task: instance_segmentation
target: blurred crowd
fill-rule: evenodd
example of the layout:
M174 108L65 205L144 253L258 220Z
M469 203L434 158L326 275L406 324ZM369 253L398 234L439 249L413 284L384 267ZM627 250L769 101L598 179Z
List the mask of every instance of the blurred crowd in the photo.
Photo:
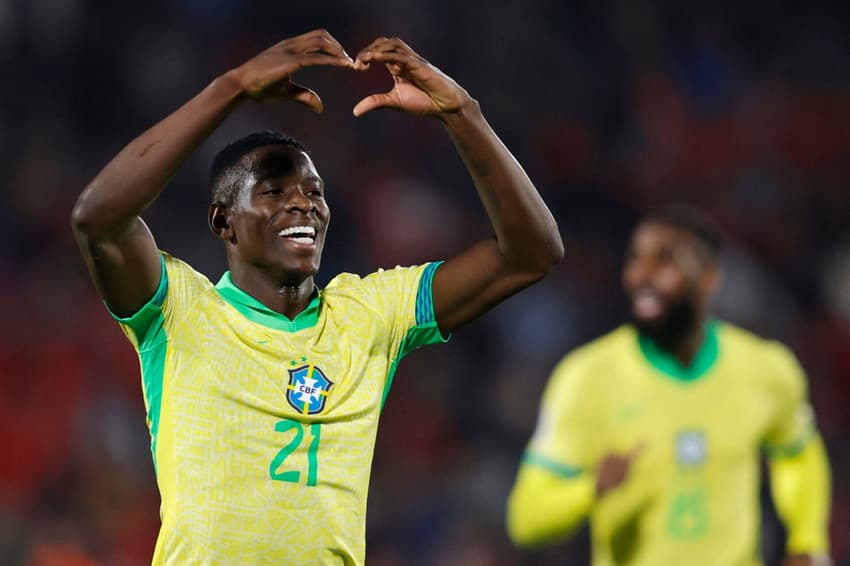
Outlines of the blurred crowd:
M846 2L614 0L586 1L370 0L291 3L254 0L152 0L130 3L99 0L0 0L0 178L5 201L0 210L0 332L0 565L135 565L149 563L158 526L158 500L135 355L95 293L70 235L69 212L79 191L124 144L200 90L214 77L279 39L324 26L353 54L378 35L398 35L468 89L480 102L490 122L526 168L557 216L568 253L550 277L456 334L448 345L415 352L399 367L379 431L369 501L367 544L369 565L587 565L587 533L547 551L524 553L511 548L503 527L504 505L550 369L565 352L623 322L626 311L618 279L623 250L633 222L650 206L689 201L708 210L726 233L725 282L715 304L716 315L790 344L808 372L811 397L831 459L834 483L831 531L835 564L850 566L850 4ZM323 97L326 113L319 117L296 105L244 105L197 151L146 215L160 247L187 261L216 281L225 268L223 248L206 229L207 171L212 155L228 141L257 129L283 129L307 144L324 179L333 216L319 282L343 270L357 273L449 257L489 231L485 215L452 145L437 122L386 112L353 119L350 108L364 95L389 89L390 78L379 68L359 75L335 69L313 69L299 77ZM781 559L783 535L766 496L762 546L769 566Z

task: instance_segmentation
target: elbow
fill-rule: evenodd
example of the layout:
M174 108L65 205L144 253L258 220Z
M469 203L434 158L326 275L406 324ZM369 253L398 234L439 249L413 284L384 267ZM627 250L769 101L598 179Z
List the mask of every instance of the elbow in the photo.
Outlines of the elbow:
M98 207L92 200L88 188L81 193L72 210L70 218L71 228L76 239L79 243L88 242L95 242L104 238L107 232L99 220L100 216L97 211Z
M560 236L557 233L550 243L546 247L548 252L548 256L547 258L548 262L547 273L549 268L553 267L560 263L564 258L565 250L563 242Z
M546 277L554 267L558 265L564 258L564 247L561 239L557 236L537 247L538 253L533 256L526 256L530 259L533 258L533 262L529 262L528 272L531 279L531 283L535 283Z

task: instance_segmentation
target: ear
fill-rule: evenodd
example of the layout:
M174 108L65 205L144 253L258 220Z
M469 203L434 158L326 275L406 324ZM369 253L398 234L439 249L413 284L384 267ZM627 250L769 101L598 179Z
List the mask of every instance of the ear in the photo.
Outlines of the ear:
M234 234L228 218L228 210L225 205L218 203L211 203L208 209L208 224L212 232L218 237L225 241L230 241L234 238Z

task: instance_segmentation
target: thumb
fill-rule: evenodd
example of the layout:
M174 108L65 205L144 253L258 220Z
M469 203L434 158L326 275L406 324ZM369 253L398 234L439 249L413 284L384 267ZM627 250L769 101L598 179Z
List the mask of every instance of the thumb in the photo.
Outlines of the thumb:
M634 461L639 455L645 451L647 447L647 443L645 440L641 440L634 445L625 455L626 459L630 462Z
M299 84L291 83L288 89L289 95L292 99L309 107L317 114L321 114L323 111L323 102L316 92Z
M384 93L371 95L358 102L353 109L353 113L355 117L359 117L366 113L378 108L387 107L399 107L396 101L391 95L391 93Z

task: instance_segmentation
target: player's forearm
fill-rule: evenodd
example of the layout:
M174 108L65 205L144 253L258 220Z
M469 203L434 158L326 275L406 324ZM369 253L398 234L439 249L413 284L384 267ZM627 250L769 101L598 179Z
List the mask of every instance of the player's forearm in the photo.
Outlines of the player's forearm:
M507 530L512 541L518 546L531 547L543 545L572 535L587 517L594 501L594 479L584 475L573 478L562 478L547 471L533 466L523 465L520 469L516 483L509 497L507 511Z
M792 457L773 456L769 462L773 497L779 515L786 527L788 533L787 542L787 551L789 555L802 554L816 555L828 552L828 529L830 478L828 461L821 439L818 437L811 440L803 451Z
M114 234L130 224L158 195L180 166L232 111L238 102L242 91L238 82L230 73L221 76L183 106L132 141L113 158L82 192L74 209L73 220L75 231L94 241Z
M519 269L544 274L550 266L560 261L563 255L563 246L555 220L530 179L522 167L490 127L483 115L477 102L470 98L458 112L443 117L444 123L475 184L496 234L500 251L511 265Z

